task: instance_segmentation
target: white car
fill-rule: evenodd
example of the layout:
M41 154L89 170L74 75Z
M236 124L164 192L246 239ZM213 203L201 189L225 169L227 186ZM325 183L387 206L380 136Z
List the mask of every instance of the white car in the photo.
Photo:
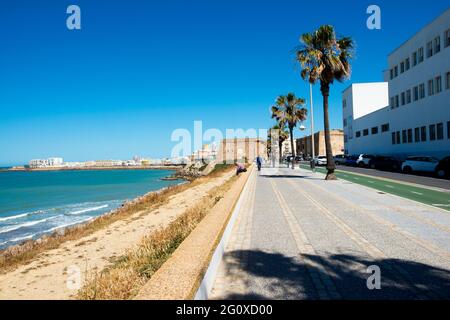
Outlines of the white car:
M358 157L358 158L356 162L357 166L362 167L369 167L369 164L370 160L375 158L375 156L374 155L362 154Z
M406 173L419 172L435 172L437 166L439 162L439 160L433 157L425 156L411 156L406 159L402 164L402 172Z
M319 156L315 158L314 159L315 165L318 166L326 166L327 164L327 157L325 156Z

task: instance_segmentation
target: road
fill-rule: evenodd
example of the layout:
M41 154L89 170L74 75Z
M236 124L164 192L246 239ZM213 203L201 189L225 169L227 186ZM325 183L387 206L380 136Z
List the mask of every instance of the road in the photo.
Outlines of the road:
M366 168L353 167L345 166L337 166L337 170L353 173L368 175L376 177L389 179L396 180L400 182L404 182L426 186L435 188L439 188L450 192L450 180L446 179L441 179L429 176L414 174L405 174L397 172L384 171ZM305 165L309 166L309 163L302 163Z
M336 176L340 179L350 181L354 183L373 188L381 192L396 195L408 199L450 211L450 192L446 190L442 189L429 188L429 187L400 182L389 179L355 173L339 169L336 172ZM317 167L316 172L325 173L326 169L322 167ZM301 165L303 169L309 169L309 166Z
M450 213L441 209L425 205L344 180L329 182L323 180L324 175L301 169L292 170L264 168L260 175L255 173L249 180L248 188L243 194L243 203L235 224L211 293L210 299L438 299L450 299ZM380 290L372 287L380 283Z

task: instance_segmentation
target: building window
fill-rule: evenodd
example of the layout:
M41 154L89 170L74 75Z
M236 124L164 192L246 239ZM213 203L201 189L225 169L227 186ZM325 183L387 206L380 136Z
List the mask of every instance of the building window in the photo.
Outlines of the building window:
M417 86L415 87L414 88L414 101L417 101L419 98L419 87Z
M450 29L446 31L445 34L445 47L449 47L450 45Z
M399 107L400 103L399 105L399 96L398 94L395 98L395 106L398 107Z
M407 132L406 130L402 130L402 142L403 144L407 143Z
M405 71L405 63L403 62L401 62L400 67L400 73L404 73Z
M429 80L428 83L428 96L430 96L434 95L434 82L433 80Z
M389 131L389 124L383 124L381 127L381 129L383 133Z
M434 124L429 126L430 136L430 141L435 141L436 139L436 124L435 126Z
M393 97L391 97L390 100L391 109L395 108L395 98Z
M407 58L405 61L405 66L407 72L410 68L410 58Z
M407 132L408 138L408 143L412 143L413 142L412 139L412 129L408 129L408 134Z
M433 56L433 44L431 41L427 43L427 58L429 58Z
M422 46L418 51L418 62L419 64L423 62L424 60L424 49Z
M379 131L378 127L373 127L371 130L371 134L374 135L378 134L378 129Z
M441 49L441 47L440 36L434 39L434 50L435 54L439 53Z
M356 138L357 138L361 137L361 133L362 132L358 131L356 133Z
M369 134L369 129L364 129L363 132L363 136L368 136Z
M392 132L392 145L395 145L396 143L396 133L394 132Z
M446 75L446 89L450 89L450 73L449 71Z
M443 123L439 123L435 126L437 126L437 140L443 140L444 136L444 132Z
M447 138L450 139L450 121L448 121L447 124Z
M347 127L347 119L344 119L343 122L343 126L346 127Z
M395 66L394 69L394 76L397 77L398 77L398 66Z
M407 104L411 103L411 91L410 89L406 91L406 102Z
M423 142L427 141L427 137L426 126L422 126L421 129L421 141Z
M343 101L343 108L346 108L347 106L347 102L345 98Z
M418 63L418 53L416 52L414 52L412 58L413 62L413 66L416 66Z
M390 71L390 79L392 80L394 77L394 71L392 68Z
M402 92L401 95L401 102L402 106L406 104L406 97L405 92Z
M415 132L414 137L415 135L415 140L416 144L418 142L420 142L420 129L418 126L416 129L415 127Z
M401 144L400 133L398 130L396 133L396 136L397 144Z
M425 97L425 84L420 84L419 89L419 97L420 99L424 99Z
M442 80L441 76L439 76L435 78L435 89L437 95L439 93L442 92Z

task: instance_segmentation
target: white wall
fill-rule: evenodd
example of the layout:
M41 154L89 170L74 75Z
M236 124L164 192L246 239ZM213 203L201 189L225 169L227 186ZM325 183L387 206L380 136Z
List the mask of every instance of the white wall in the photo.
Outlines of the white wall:
M425 83L426 98L400 106L394 109L387 107L371 113L367 111L375 109L377 104L373 104L377 89L382 90L377 84L355 84L343 93L343 99L352 100L346 104L352 107L344 109L344 118L354 113L353 130L354 138L346 143L346 148L350 154L366 153L385 154L393 155L402 158L409 155L431 155L439 157L450 155L450 140L447 134L447 123L450 119L450 89L446 89L446 75L450 70L450 47L445 47L444 32L450 28L450 8L413 37L398 48L388 57L388 70L393 69L397 65L399 69L399 76L390 81L390 72L385 73L389 81L388 85L389 97L398 95L401 104L401 93L409 89L414 97L414 87ZM402 137L402 130L413 129L413 143L392 144L392 132L399 132ZM444 129L444 140L430 141L429 125L443 123ZM428 96L428 80L434 79L440 75L442 79L442 93ZM427 42L434 40L438 35L441 39L441 48L440 52L427 59ZM427 126L427 142L414 142L414 128ZM424 61L413 68L412 56L413 52L417 51L420 47L424 48ZM401 74L399 64L409 56L411 62L411 69ZM369 128L369 136L356 138L356 132ZM381 134L381 125L385 123L389 123L391 131ZM370 131L373 126L379 126L379 134L371 135ZM387 98L383 96L378 102Z

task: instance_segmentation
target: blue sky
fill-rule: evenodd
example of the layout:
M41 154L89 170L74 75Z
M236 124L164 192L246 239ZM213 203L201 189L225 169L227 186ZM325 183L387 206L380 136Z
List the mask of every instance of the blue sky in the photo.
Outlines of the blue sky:
M170 143L170 134L177 128L193 129L193 120L202 120L204 128L267 128L272 125L269 109L277 95L291 92L308 99L308 86L299 76L292 52L302 33L312 31L322 24L334 24L338 34L352 36L357 44L351 81L331 87L331 124L333 128L341 128L341 91L353 82L381 81L388 54L447 8L447 1L435 1L419 6L407 1L367 1L361 0L321 1L322 7L316 1L190 0L139 1L135 0L98 0L42 1L3 0L0 5L0 165L22 164L33 158L61 156L69 161L118 158L130 158L134 155L161 157L169 155L174 143ZM366 8L372 4L380 5L382 12L382 30L372 31L366 28ZM66 28L66 8L71 4L80 5L82 30L71 31ZM320 91L315 88L315 116L317 130L323 127Z

